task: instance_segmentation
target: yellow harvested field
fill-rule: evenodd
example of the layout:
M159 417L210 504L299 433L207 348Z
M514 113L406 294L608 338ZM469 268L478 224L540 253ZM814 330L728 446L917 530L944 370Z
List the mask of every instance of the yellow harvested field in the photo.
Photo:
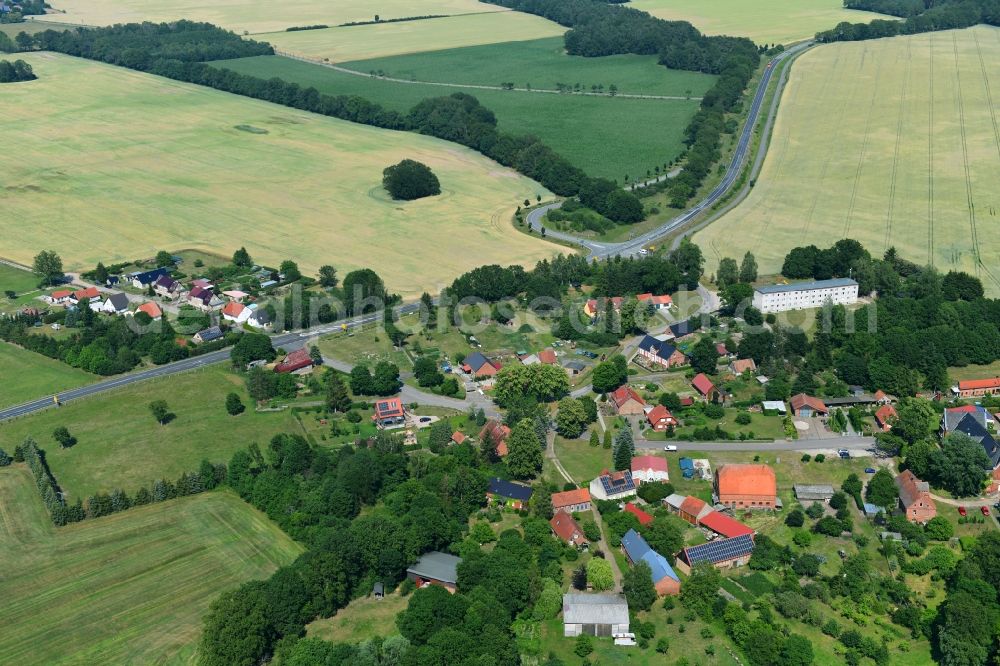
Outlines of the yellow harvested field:
M665 19L688 21L704 33L712 35L723 34L750 38L758 44L782 43L787 44L810 38L817 32L835 27L840 22L867 22L874 19L893 19L893 17L868 12L844 9L841 0L634 0L627 5Z
M984 27L870 41L824 45L802 56L792 66L765 162L754 189L743 203L695 236L713 265L722 256L740 257L747 249L755 253L762 273L779 272L785 253L794 246L814 244L823 248L842 238L858 239L875 255L894 245L902 257L919 264L932 263L941 271L960 270L979 276L989 294L1000 295L1000 237L995 233L1000 217L1000 69L1000 28Z
M507 11L496 13L483 13L424 20L288 32L280 32L257 35L253 39L270 43L278 50L334 62L343 62L495 43L530 40L561 35L565 32L565 28L545 19L524 13Z
M45 20L100 26L142 21L167 22L181 19L209 22L234 31L254 33L278 31L290 27L322 24L332 26L353 22L374 20L376 13L383 20L426 15L444 15L504 11L498 6L471 0L381 0L376 3L365 0L298 0L293 3L268 4L251 0L214 0L209 3L199 0L50 0L53 13L45 15Z
M22 54L34 68L39 80L5 86L0 99L0 115L20 118L2 131L9 156L17 154L17 165L5 173L0 192L4 223L2 255L29 264L39 249L50 248L62 255L67 271L149 255L158 250L198 249L227 256L244 244L255 259L273 265L291 257L307 274L330 262L342 272L366 266L380 272L390 289L406 296L437 289L462 272L488 262L532 264L561 250L558 246L518 233L508 221L519 201L550 194L537 183L455 144L415 134L372 128L94 62L53 54ZM392 201L381 186L382 170L406 157L429 164L441 181L442 195L410 202Z

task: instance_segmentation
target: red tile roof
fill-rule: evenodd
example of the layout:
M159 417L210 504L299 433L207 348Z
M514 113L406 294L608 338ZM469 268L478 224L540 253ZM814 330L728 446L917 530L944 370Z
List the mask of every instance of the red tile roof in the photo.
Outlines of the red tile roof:
M735 374L741 374L747 370L752 371L756 371L756 365L753 359L739 359L732 361L731 365L732 369Z
M736 520L716 511L712 511L700 519L699 523L705 527L725 537L730 538L754 533L754 530Z
M684 396L680 398L680 402L682 406L690 406L694 404L694 399L690 396Z
M572 516L563 510L558 510L550 521L550 525L553 531L560 538L564 541L578 545L588 543L588 541L577 523L573 520Z
M899 497L905 508L909 508L914 503L923 497L933 506L932 499L929 492L929 485L919 479L909 470L905 470L897 476L895 480L899 491Z
M646 405L645 401L641 398L637 392L627 385L624 385L612 392L610 396L615 405L620 408L623 405L629 400L635 400L641 405Z
M275 367L275 371L280 373L291 372L312 365L313 363L309 350L305 348L302 348L291 352Z
M651 469L655 471L659 471L668 472L667 459L658 456L646 455L633 457L631 463L631 468L633 471Z
M100 294L99 290L95 287L88 287L88 288L81 290L76 291L72 296L77 300L81 300L85 298L90 299L98 298Z
M657 405L647 413L647 420L652 425L656 425L662 420L666 419L668 422L676 420L668 409L662 405Z
M54 291L50 294L50 298L55 299L59 299L69 297L74 293L70 290L58 290Z
M401 398L397 397L378 399L375 403L374 416L375 419L383 419L403 416L405 414Z
M491 436L494 443L496 452L499 457L505 457L509 452L507 444L507 440L511 433L510 428L498 421L490 419L484 426L479 434L479 439L481 443L487 435Z
M776 495L776 477L773 469L767 465L759 464L723 464L717 471L719 495L751 495L772 497Z
M703 510L707 508L707 504L702 500L694 496L687 496L681 504L680 507L680 511L693 516L697 516Z
M699 373L692 381L692 385L698 392L707 397L715 387L711 380L703 373Z
M580 488L551 494L551 499L553 507L557 511L561 508L590 502L592 500L588 488Z
M635 505L630 502L625 504L624 510L636 516L639 521L640 525L646 526L653 521L653 516L640 509Z
M453 433L451 440L457 444L461 444L468 438L465 434L460 431L457 431Z
M671 296L667 295L654 295L651 293L643 293L636 296L637 300L641 302L649 301L656 305L669 305L673 302Z
M724 356L730 354L725 344L725 343L720 342L716 344L716 351L719 355Z
M557 359L555 351L551 349L548 349L538 352L537 356L539 360L542 364L553 365L557 365Z
M897 419L897 413L894 407L890 404L883 405L876 413L875 417L878 423L883 426L890 425L889 421Z
M236 301L229 301L224 307L221 314L232 317L239 317L242 312L247 307Z
M801 393L791 397L790 402L793 411L797 411L802 407L807 406L811 408L815 411L826 413L829 411L825 404L820 399Z
M958 386L960 390L966 390L987 389L1000 388L1000 377L995 378L959 381Z
M143 312L150 316L153 320L162 317L162 311L156 303L151 302L147 302L140 305L135 312Z

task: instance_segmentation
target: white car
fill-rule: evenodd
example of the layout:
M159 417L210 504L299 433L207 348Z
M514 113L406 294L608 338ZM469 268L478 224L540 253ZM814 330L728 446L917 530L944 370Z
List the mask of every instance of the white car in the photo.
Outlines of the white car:
M664 451L673 452L678 450L678 449L677 445L668 445L664 447Z

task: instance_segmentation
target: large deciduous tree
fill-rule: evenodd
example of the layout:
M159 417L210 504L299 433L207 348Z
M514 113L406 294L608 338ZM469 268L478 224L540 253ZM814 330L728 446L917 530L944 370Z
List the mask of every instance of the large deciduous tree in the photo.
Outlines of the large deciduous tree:
M533 421L529 419L523 419L514 426L508 439L508 454L506 458L506 463L511 476L518 479L528 479L533 477L541 470L543 461L541 443L537 435Z
M393 199L402 200L411 200L441 194L440 181L428 166L413 160L405 159L397 164L386 168L383 172L383 185Z
M62 260L58 254L51 250L43 250L36 255L33 262L33 270L40 278L42 285L52 285L60 283L64 277Z

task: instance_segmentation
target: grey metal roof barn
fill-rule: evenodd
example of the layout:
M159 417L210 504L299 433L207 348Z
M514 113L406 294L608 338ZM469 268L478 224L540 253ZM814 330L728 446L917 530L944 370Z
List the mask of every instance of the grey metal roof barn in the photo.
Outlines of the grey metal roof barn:
M407 573L429 580L434 580L446 583L457 584L457 565L462 561L459 557L444 553L433 551L424 554L414 565L407 569Z
M796 498L800 500L819 501L825 501L830 499L835 492L832 485L823 485L819 484L815 485L796 484L793 486Z
M563 596L563 604L564 624L628 625L629 621L628 606L623 595L609 593L597 594L570 593Z
M859 283L849 278L836 278L834 279L786 284L777 284L758 287L754 290L762 294L771 293L779 293L791 291L804 291L840 287L854 286Z

